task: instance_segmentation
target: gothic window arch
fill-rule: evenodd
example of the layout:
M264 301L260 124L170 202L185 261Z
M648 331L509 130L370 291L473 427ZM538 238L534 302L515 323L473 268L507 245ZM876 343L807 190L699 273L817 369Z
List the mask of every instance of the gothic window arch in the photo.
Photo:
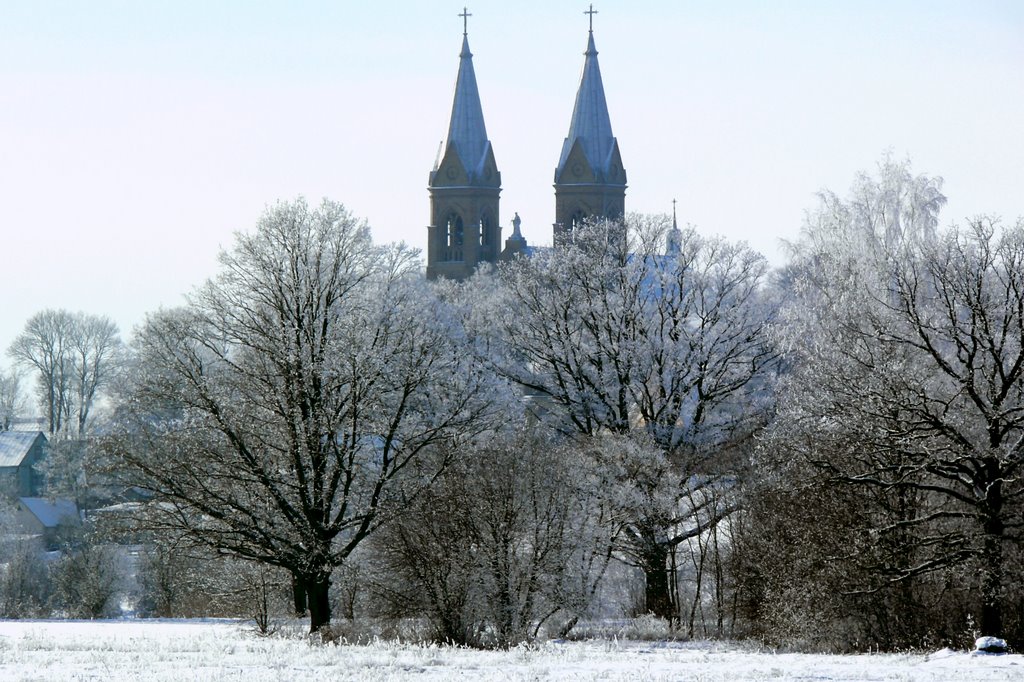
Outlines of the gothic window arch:
M481 215L479 223L480 232L479 237L479 244L482 246L489 246L492 241L492 228L493 222L489 212L485 211Z
M462 246L464 239L464 224L461 216L453 212L448 217L446 222L447 240L447 246Z
M584 222L585 215L582 209L578 209L572 213L569 220L569 229L574 229L579 226Z

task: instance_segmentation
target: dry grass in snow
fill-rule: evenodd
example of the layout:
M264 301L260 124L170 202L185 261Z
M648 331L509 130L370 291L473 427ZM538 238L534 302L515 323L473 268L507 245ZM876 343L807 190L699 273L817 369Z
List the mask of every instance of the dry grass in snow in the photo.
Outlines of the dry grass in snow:
M94 680L162 682L174 680L260 682L286 680L595 680L735 682L744 681L848 681L923 682L1024 680L1024 655L982 656L947 650L930 654L829 656L758 651L738 644L705 642L663 643L621 641L553 642L505 651L481 651L383 641L364 645L313 645L297 633L261 638L247 625L223 621L0 621L0 680L53 682Z

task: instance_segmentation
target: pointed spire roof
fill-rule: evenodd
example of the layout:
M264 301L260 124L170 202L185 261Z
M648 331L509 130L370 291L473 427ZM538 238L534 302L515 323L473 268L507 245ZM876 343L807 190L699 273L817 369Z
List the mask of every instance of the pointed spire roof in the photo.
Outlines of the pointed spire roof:
M682 243L682 233L678 227L676 215L676 198L671 201L673 205L672 222L672 226L666 238L666 251L669 255L681 253Z
M612 131L592 28L589 34L585 61L576 98L568 136L564 142L556 173L556 179L560 175L574 144L579 141L590 165L597 175L603 175L608 172L616 142Z
M468 173L472 176L479 172L485 163L489 144L484 121L471 53L468 42L468 36L464 32L459 68L449 129L446 143L448 147L454 147Z

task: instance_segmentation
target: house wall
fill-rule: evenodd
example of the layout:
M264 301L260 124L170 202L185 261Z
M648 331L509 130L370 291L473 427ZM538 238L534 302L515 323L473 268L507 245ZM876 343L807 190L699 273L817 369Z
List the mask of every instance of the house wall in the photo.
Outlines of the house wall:
M45 457L45 438L40 435L34 442L18 470L18 483L19 489L18 496L23 497L35 497L42 496L45 491L45 476L41 470L41 466Z
M21 497L39 497L45 495L45 476L42 470L42 466L47 456L47 438L40 432L35 435L27 449L17 452L19 463L15 466L9 453L4 462L10 466L0 466L0 496L10 499Z
M0 497L12 498L21 497L19 479L20 481L20 472L19 468L13 467L0 467Z
M14 518L14 522L15 530L24 535L37 535L41 536L45 535L47 529L45 527L34 514L31 513L24 505L19 502L16 507Z

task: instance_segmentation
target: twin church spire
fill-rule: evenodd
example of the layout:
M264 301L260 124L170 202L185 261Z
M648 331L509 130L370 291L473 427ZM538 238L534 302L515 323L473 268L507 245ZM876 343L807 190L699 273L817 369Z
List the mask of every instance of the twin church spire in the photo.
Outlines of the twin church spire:
M594 11L592 7L588 12L591 22L585 59L568 135L564 140L554 179L556 201L555 240L586 217L620 218L624 213L624 202L626 179L616 138L613 134L594 40L592 22Z
M490 148L490 142L487 136L471 52L468 41L468 35L464 34L452 111L446 145L454 148L468 173L473 177L486 170L486 163Z
M465 22L470 14L463 10L464 33L448 135L429 178L431 222L428 228L427 277L433 279L441 276L461 280L469 276L480 262L496 262L500 252L499 199L501 182L492 147L487 135Z
M460 15L464 22L463 42L448 134L429 178L431 221L428 227L428 278L445 277L459 280L468 277L480 262L494 262L525 250L526 242L520 233L518 213L513 222L516 228L501 250L499 216L500 177L491 143L488 138L465 24L470 15L465 9ZM584 65L568 134L563 144L555 174L556 213L554 228L555 239L586 217L620 217L623 213L626 178L616 140L612 133L593 34L593 8L588 11L591 22Z

